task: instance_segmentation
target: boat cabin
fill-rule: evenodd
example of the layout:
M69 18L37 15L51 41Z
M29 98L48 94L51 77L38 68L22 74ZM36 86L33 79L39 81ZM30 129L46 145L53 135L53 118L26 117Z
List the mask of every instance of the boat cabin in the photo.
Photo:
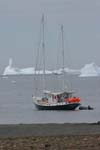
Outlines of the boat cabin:
M44 97L43 100L49 100L47 101L51 103L52 101L53 103L56 102L54 103L60 102L64 102L64 100L72 97L72 93L74 92L70 91L72 92L57 92L53 93L49 91L47 91L44 93Z

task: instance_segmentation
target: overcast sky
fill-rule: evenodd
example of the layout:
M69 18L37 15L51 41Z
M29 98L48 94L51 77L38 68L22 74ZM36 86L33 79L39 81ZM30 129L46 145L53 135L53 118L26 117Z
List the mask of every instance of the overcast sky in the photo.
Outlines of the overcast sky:
M98 65L100 65L100 0L0 0L0 72L2 72L4 68L8 65L9 58L13 58L13 62L14 66L19 67L30 67L34 66L37 47L38 47L39 36L40 24L42 13L44 13L45 19L45 34L46 56L46 64L47 64L46 68L54 68L57 61L57 52L59 48L57 50L58 44L58 39L60 30L60 26L62 23L64 27L65 57L65 62L66 66L77 69L84 66L87 63L95 62Z

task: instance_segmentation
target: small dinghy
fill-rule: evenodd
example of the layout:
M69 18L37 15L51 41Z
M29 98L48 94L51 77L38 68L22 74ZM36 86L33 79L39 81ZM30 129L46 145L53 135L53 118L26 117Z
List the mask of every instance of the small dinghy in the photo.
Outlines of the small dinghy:
M87 106L80 106L79 109L82 110L93 110L94 108L89 105Z

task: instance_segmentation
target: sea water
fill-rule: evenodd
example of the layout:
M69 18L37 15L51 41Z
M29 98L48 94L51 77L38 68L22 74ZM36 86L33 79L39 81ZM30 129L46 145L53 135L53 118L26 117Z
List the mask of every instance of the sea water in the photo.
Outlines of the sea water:
M32 95L37 94L35 95L41 96L42 94L43 86L42 75L37 75L37 77L36 77L32 75L20 75L22 76L16 75L18 76L1 76L0 79L0 124L6 124L33 123L84 123L82 122L87 123L96 122L100 121L100 77L89 77L81 78L76 75L66 75L65 78L65 88L68 89L75 91L75 96L79 96L81 99L81 103L84 107L89 105L95 109L93 110L79 110L78 108L74 111L41 111L36 109L33 102L32 101ZM47 90L56 91L61 91L62 89L62 75L46 75L46 88Z

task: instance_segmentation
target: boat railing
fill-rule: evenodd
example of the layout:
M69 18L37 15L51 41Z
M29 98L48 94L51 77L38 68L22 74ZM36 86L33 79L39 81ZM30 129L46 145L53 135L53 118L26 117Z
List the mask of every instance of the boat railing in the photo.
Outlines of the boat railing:
M59 103L49 103L49 106L58 106L65 105L67 103L65 102L61 102Z

